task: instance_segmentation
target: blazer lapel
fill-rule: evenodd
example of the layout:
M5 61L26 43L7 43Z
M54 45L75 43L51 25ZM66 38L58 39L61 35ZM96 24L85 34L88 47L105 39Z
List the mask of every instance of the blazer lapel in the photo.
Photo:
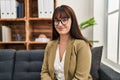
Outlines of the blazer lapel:
M72 44L74 40L71 38L70 39L68 42L66 53L64 65L65 65L64 68L64 70L65 80L68 80L68 72L70 59L72 47L73 47L73 44Z
M49 69L51 69L50 74L54 80L54 62L56 54L57 44L58 44L58 40L57 40L54 42L53 43L50 48L50 54L49 65Z

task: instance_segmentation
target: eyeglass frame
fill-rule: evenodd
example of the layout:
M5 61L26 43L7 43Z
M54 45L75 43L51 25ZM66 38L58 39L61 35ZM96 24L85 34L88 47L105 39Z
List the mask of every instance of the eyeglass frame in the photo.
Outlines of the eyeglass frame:
M68 17L64 17L66 18L55 19L54 20L54 25L57 26L58 26L61 21L62 26L63 25L66 25L67 24L69 19L71 18ZM64 20L66 19L66 23L64 23ZM56 21L57 23L56 25L55 23Z

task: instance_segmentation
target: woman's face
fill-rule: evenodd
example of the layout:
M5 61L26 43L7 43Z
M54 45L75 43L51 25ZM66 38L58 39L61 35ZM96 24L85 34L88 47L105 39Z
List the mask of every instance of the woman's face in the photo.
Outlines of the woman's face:
M72 20L71 22L71 18L62 18L58 19L54 19L54 23L56 31L61 35L65 35L68 34L68 36L70 31Z

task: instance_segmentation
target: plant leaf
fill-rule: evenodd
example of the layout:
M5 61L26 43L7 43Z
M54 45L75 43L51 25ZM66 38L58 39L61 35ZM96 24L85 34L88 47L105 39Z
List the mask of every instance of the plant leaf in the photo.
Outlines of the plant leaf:
M80 28L83 29L84 29L91 26L95 25L95 21L94 18L95 17L91 18L81 23L80 24Z

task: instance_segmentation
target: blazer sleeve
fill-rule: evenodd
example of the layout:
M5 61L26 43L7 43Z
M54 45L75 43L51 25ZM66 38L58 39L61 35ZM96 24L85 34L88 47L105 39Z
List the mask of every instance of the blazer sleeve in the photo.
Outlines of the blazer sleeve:
M76 60L76 69L74 78L71 80L92 80L92 79L90 75L91 61L91 51L89 45L85 42L81 43L77 45L77 49L76 53L77 51Z
M47 52L48 50L46 46L44 57L42 68L41 73L41 80L52 80L52 79L49 74L48 67L48 56Z

